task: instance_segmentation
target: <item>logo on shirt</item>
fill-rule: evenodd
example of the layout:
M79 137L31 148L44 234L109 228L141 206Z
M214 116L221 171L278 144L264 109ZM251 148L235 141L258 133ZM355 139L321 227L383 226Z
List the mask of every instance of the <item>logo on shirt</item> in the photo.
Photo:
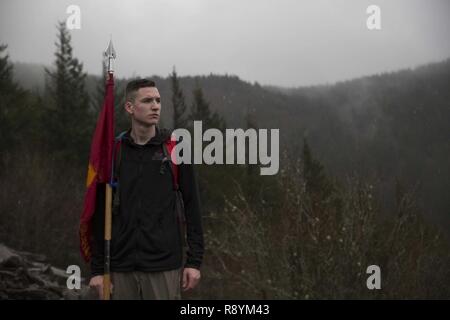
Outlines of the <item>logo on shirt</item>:
M152 158L150 159L155 160L162 161L164 158L163 152L161 151L156 151L152 156Z

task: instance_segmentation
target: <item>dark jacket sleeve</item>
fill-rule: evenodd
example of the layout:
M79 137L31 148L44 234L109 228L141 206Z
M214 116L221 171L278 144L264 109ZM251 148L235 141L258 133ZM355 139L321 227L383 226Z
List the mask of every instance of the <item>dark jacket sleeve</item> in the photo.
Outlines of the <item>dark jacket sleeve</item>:
M91 270L91 276L103 275L104 271L104 219L105 197L105 184L97 184L96 208L92 218L92 247Z
M179 164L179 185L182 195L185 209L186 231L188 249L186 262L184 267L200 269L202 263L204 251L204 244L200 203L198 187L194 170L194 166L190 164Z

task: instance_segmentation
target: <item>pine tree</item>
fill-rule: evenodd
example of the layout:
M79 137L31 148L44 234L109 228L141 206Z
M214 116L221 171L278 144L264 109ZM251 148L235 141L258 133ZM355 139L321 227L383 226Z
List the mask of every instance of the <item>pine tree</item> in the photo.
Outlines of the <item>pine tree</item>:
M6 142L12 138L13 134L12 130L13 122L11 118L11 114L14 110L13 101L17 93L17 86L14 82L12 77L12 73L13 67L9 60L9 56L7 54L3 55L8 45L0 45L0 114L0 136L1 134L0 150L4 150L6 146Z
M219 210L219 208L223 208L223 193L220 191L227 187L223 178L227 171L224 166L217 166L201 165L197 167L200 196L203 199L208 199L204 204L205 209L207 212ZM206 101L201 88L197 82L196 87L193 91L193 101L189 118L192 121L202 121L202 129L206 130L210 128L216 128L223 131L225 127L225 123L216 112L211 113L209 102ZM194 125L191 121L190 126ZM202 144L205 146L206 142ZM225 155L225 148L223 154Z
M39 130L39 119L43 104L39 96L33 95L28 91L21 88L13 79L13 65L9 60L9 56L3 52L7 49L7 45L0 45L0 138L0 155L6 152L12 152L17 148L24 146L28 152L31 152L31 148L39 142L41 130Z
M303 156L303 172L305 183L305 190L310 197L313 209L321 211L327 206L330 205L334 206L338 215L341 213L341 198L337 195L335 186L328 176L326 175L324 167L318 160L313 158L311 150L306 139L304 139Z
M303 156L303 169L306 185L306 191L310 194L319 194L323 197L329 196L332 191L332 186L327 177L324 170L324 166L317 160L313 158L309 145L306 139L304 139Z
M0 151L10 151L23 142L25 137L29 143L36 138L33 130L35 129L37 109L33 109L31 105L37 103L32 98L28 92L19 87L17 83L13 80L13 65L9 60L9 55L3 52L7 49L7 45L0 45L0 135L1 139L0 144Z
M247 109L246 118L245 116L246 128L247 130L250 129L258 130L257 122L256 121L256 117L254 113ZM253 164L248 164L247 167L247 176L251 179L257 174L257 170L260 166ZM246 153L248 156L250 151L249 144L246 144Z
M60 22L58 26L58 41L56 42L55 63L55 71L46 69L46 72L49 77L46 88L50 97L51 101L46 110L48 140L50 150L55 152L60 155L66 160L72 159L76 161L87 161L87 157L89 146L89 141L92 129L93 122L93 118L89 110L89 98L85 86L86 73L83 72L83 65L77 59L73 57L73 51L70 43L71 39L69 31L67 30L64 22Z
M210 119L211 113L209 108L209 104L204 98L202 89L198 86L193 91L193 93L194 101L192 105L190 118L194 121L196 120L207 121Z
M107 70L106 61L103 57L102 62L102 73L100 78L96 85L96 91L94 97L93 106L93 110L94 110L96 114L100 113L103 105L105 94L105 86L107 78Z
M261 188L261 181L259 178L259 164L252 164L248 163L246 166L245 185L245 191L249 200L253 203L257 204L260 201L257 198ZM246 129L251 129L258 130L256 118L254 113L248 109L245 117ZM246 151L247 159L249 159L250 147L249 141L246 144Z
M13 69L13 65L10 63L8 54L4 54L6 55L2 57L0 57L0 88L2 93L5 93L9 91L16 91L17 89L17 84L13 82L13 77L12 73ZM7 45L0 44L0 54L3 55L5 50L7 49Z
M173 124L175 129L182 128L187 128L187 119L185 118L185 114L187 107L185 102L185 98L179 82L175 67L174 67L171 75L170 76L172 87L172 95L173 117Z
M226 128L224 119L220 116L219 116L217 112L212 113L210 109L210 105L203 96L203 91L197 82L197 87L193 91L194 101L192 105L191 110L190 118L193 122L197 120L202 121L203 126L203 130L211 128L216 128L222 131Z

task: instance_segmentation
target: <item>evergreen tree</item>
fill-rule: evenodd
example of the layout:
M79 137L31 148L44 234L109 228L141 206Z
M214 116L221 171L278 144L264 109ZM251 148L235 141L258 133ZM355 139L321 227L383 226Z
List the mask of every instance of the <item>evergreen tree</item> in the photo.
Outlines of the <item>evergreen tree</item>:
M192 121L199 120L203 121L205 122L210 120L211 114L209 106L209 104L204 98L202 89L197 85L197 86L198 87L193 90L193 94L194 100L191 109L191 115L190 117Z
M212 113L210 109L210 105L203 96L203 91L197 82L197 87L193 91L194 101L192 105L191 110L190 119L193 121L198 120L202 121L203 125L203 130L206 130L210 128L216 128L222 131L224 130L226 126L223 118L219 116L217 112Z
M249 164L250 145L250 141L246 141L246 153L247 157L246 174L244 175L245 179L245 190L246 194L250 201L256 205L260 200L256 198L259 196L260 190L262 186L261 181L259 174L259 164ZM245 118L246 130L251 129L258 130L255 114L248 109Z
M95 113L96 114L100 113L103 105L105 94L105 86L107 78L107 68L104 57L102 60L102 73L100 78L96 85L96 90L93 101L93 109Z
M334 184L326 174L323 166L318 160L313 158L311 150L306 139L304 139L303 156L303 172L305 184L305 190L311 200L312 208L315 210L323 211L325 207L330 205L335 208L336 215L340 216L342 209L342 203L340 198L337 193L337 190Z
M37 124L40 110L42 109L39 98L22 89L18 85L13 79L13 65L9 60L9 56L3 52L7 49L7 45L0 45L0 135L1 139L0 144L0 153L3 154L5 150L10 152L21 145L24 144L29 152L30 146L36 143L38 139Z
M250 129L258 130L255 113L254 113L247 109L246 118L245 116L246 128L247 130ZM247 167L247 176L251 181L254 177L258 175L258 170L259 166L254 164L248 164ZM249 155L250 150L249 145L250 144L246 144L246 155Z
M14 104L13 102L18 93L18 89L12 78L12 73L13 67L9 60L9 56L3 52L7 49L7 45L0 45L0 136L1 134L0 150L3 151L6 147L6 142L12 143L10 139L13 137L13 125L12 112L14 112Z
M7 45L0 44L0 55L4 55L5 56L0 56L0 89L2 94L3 94L9 91L16 91L17 89L17 85L13 80L13 76L12 72L13 70L13 66L10 62L9 59L9 55L3 52L7 49Z
M324 166L317 160L313 158L309 145L306 139L304 139L303 156L303 169L306 186L306 191L310 194L319 194L326 197L332 192L332 187L324 171Z
M187 128L187 119L185 118L185 114L187 107L185 102L185 98L179 82L175 67L174 67L171 75L170 76L172 87L172 95L173 117L173 121L174 129L181 128Z
M223 190L227 184L224 177L227 177L225 166L218 166L201 165L197 166L199 190L201 199L208 199L203 202L205 212L213 212L223 208ZM193 130L193 121L202 121L202 127L203 131L213 127L223 131L225 127L225 123L216 112L211 113L209 104L204 97L203 92L198 83L193 91L193 102L191 106L191 112L188 118L192 121L188 129ZM223 146L223 153L225 156L225 143ZM203 148L207 143L203 142Z
M70 34L66 27L64 22L60 22L58 26L58 41L56 42L55 63L55 70L50 70L46 69L49 79L46 86L51 102L46 109L46 120L48 139L48 145L50 149L60 155L66 160L72 159L76 161L87 161L87 157L92 130L92 126L95 120L89 110L89 99L88 94L85 88L85 81L86 75L83 71L83 65L77 59L73 57Z

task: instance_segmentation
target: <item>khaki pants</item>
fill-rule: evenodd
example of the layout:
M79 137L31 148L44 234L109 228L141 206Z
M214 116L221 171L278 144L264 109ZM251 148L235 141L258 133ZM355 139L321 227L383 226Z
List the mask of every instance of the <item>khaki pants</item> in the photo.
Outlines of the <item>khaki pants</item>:
M113 292L111 297L114 300L176 300L181 299L180 287L181 285L181 269L177 269L173 270L160 272L139 272L139 271L123 273L112 272L111 275L113 286Z

